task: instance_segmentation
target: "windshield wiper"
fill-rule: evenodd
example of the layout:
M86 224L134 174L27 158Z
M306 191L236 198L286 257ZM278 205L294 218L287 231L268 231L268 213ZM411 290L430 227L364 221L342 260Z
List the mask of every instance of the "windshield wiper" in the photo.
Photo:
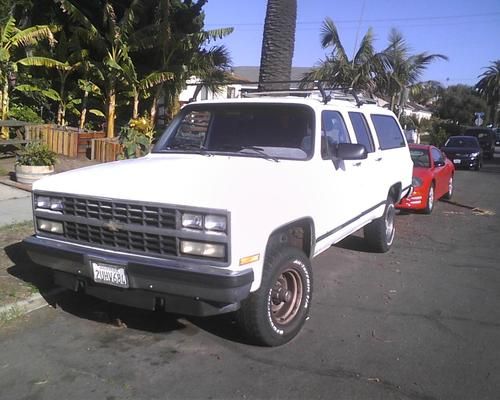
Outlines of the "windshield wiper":
M270 161L279 162L279 160L265 152L263 148L255 146L232 145L220 145L222 146L218 146L217 145L218 149L232 151L236 152L241 153L245 150L249 150L254 151L256 155L260 156L260 157ZM245 154L249 154L247 153L242 153Z

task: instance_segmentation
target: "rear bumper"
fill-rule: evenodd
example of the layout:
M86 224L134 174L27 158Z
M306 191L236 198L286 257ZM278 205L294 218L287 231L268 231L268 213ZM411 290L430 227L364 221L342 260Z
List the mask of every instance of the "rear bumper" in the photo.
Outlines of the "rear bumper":
M24 244L31 259L36 263L53 269L56 284L74 290L81 290L90 295L112 302L145 309L155 309L160 308L166 311L199 316L213 315L233 311L239 308L240 301L248 297L253 279L253 270L248 270L235 273L224 268L146 257L111 252L44 238L33 236L24 240ZM112 286L94 283L91 261L108 263L124 267L129 281L129 288L125 289Z

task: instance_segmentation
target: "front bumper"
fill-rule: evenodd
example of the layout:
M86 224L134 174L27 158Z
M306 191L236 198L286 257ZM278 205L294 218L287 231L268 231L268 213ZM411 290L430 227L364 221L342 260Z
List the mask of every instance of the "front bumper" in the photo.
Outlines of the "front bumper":
M470 159L470 158L465 159L461 159L455 158L451 160L456 168L474 168L478 166L479 164L479 158Z
M414 189L412 193L408 196L402 199L396 206L396 208L401 209L410 209L417 210L424 209L427 205L427 200L426 196L419 191Z
M23 240L29 256L36 263L53 269L56 284L74 290L82 290L89 295L120 304L146 309L162 309L169 312L201 316L220 314L237 310L242 300L248 297L254 277L251 269L240 272L234 272L224 268L190 264L184 261L176 261L112 252L35 236ZM112 286L94 283L91 261L108 263L123 266L128 276L129 288L125 289Z

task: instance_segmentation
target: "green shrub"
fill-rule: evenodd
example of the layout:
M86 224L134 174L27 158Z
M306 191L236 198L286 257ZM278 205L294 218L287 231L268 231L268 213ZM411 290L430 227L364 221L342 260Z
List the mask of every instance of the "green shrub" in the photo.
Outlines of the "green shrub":
M17 158L16 162L18 165L35 166L52 166L56 163L57 159L56 153L50 150L47 145L41 143L33 142L27 144L22 151L17 152Z
M123 148L123 155L119 158L127 158L125 159L141 157L145 155L149 152L154 132L147 116L135 119L132 119L127 126L121 128L119 135L119 141Z
M9 112L10 117L16 120L27 122L36 123L43 123L42 119L35 110L28 106L24 105L11 105Z

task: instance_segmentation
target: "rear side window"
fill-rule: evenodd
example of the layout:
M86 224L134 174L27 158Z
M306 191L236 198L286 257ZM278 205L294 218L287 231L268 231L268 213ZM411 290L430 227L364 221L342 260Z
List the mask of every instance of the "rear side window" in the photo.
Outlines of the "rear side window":
M365 118L363 114L356 112L349 112L349 116L354 129L355 134L358 143L364 145L368 152L374 152L374 146L370 131Z
M392 116L384 115L372 115L371 118L374 125L377 136L382 150L392 149L406 146L405 145L405 142L401 131L396 121Z

